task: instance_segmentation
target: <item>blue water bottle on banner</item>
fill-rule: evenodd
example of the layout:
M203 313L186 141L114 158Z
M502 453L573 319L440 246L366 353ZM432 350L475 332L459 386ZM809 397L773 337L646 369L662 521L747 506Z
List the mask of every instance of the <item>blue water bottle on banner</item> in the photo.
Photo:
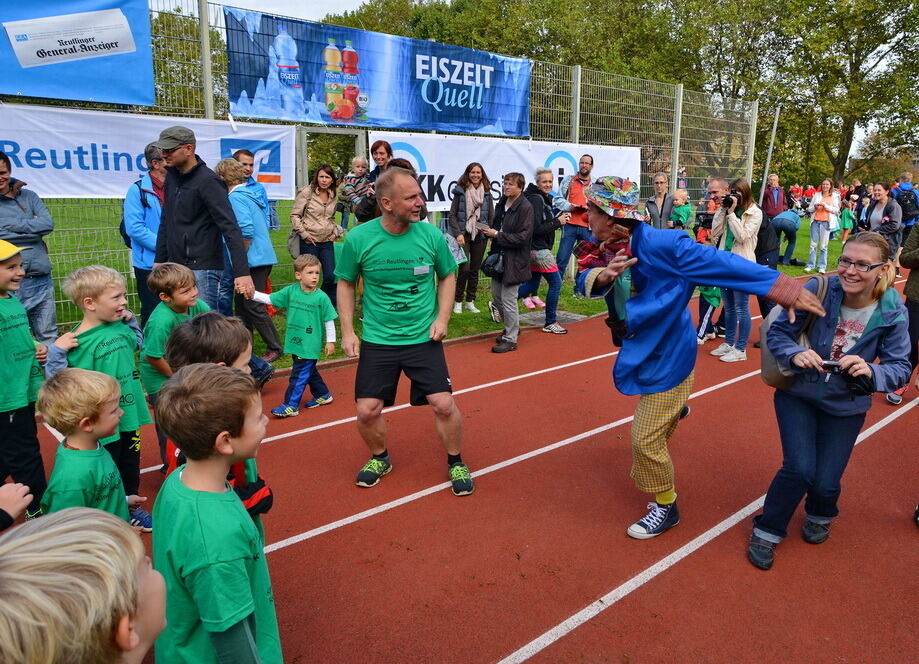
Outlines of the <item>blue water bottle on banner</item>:
M278 76L281 86L281 93L284 116L299 118L303 113L303 104L302 83L300 67L297 57L297 46L295 41L288 33L285 27L282 23L278 28L278 33L273 42L273 47L277 60L276 64Z

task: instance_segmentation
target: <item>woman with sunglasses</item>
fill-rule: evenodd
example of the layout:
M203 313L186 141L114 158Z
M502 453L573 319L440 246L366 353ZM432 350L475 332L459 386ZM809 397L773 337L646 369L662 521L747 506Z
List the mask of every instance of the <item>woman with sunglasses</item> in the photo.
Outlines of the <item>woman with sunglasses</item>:
M766 342L779 363L794 370L795 379L788 391L775 390L774 402L783 452L783 463L768 489L762 513L754 518L752 535L747 554L752 565L767 571L773 564L776 545L788 534L785 529L803 498L805 518L802 534L804 541L817 545L827 540L831 523L838 514L840 481L866 417L873 392L890 392L907 383L911 372L906 310L893 286L895 271L887 241L877 233L861 232L849 238L838 261L837 274L829 277L823 304L827 316L815 319L808 333L810 348L800 345L798 338L809 316L798 311L793 323L783 311L769 329ZM812 292L818 291L818 279L811 279L804 287Z

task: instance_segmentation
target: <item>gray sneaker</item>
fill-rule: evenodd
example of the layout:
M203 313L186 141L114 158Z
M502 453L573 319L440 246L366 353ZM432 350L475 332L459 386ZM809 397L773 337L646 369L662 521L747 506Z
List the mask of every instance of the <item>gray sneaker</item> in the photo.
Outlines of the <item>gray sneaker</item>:
M556 322L554 322L548 325L547 325L542 328L542 332L560 335L568 334L568 331Z
M357 486L368 488L374 486L379 482L381 477L389 473L392 469L392 465L388 456L384 459L379 459L372 457L362 468L357 475L355 482Z
M824 542L829 538L830 523L822 524L814 522L810 520L806 520L802 530L802 538L807 542L813 544L819 544Z

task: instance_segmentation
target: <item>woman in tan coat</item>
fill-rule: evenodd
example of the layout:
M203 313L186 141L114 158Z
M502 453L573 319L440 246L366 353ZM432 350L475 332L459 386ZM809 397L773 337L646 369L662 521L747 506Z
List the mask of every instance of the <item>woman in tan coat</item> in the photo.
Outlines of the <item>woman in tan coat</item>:
M731 183L731 193L722 200L722 206L715 212L710 239L719 249L730 252L756 263L755 252L758 232L763 219L762 211L754 201L749 183L742 177ZM724 343L710 353L725 362L746 361L746 347L752 323L749 307L749 293L731 289L722 289L726 331ZM736 214L737 209L744 211L739 218Z
M328 295L334 306L336 303L336 289L334 275L335 264L334 241L343 234L343 229L335 222L336 195L336 177L334 169L329 164L323 164L318 169L311 183L297 194L291 212L291 221L293 229L300 236L300 252L314 255L320 260L322 272L322 290Z

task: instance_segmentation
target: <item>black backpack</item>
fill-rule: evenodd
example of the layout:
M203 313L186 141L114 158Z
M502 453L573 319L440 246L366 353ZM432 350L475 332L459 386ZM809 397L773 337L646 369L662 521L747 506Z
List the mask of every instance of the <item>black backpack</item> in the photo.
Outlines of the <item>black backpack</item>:
M757 257L761 256L771 251L779 249L779 243L778 236L770 221L760 206L762 220L758 230L756 247L754 252Z
M909 190L901 190L896 198L902 210L902 220L905 222L915 217L919 216L919 202L917 198L915 190L911 189Z
M130 249L132 246L132 242L130 237L126 230L124 216L122 216L119 227L119 231L126 247ZM151 208L147 199L148 193L141 186L142 179L138 179L134 184L140 192L140 201L143 208Z

